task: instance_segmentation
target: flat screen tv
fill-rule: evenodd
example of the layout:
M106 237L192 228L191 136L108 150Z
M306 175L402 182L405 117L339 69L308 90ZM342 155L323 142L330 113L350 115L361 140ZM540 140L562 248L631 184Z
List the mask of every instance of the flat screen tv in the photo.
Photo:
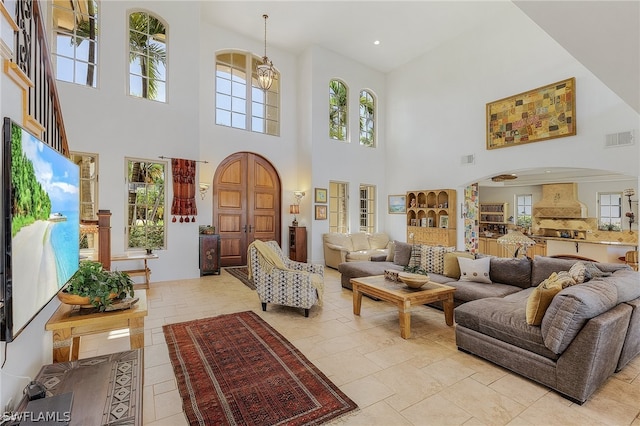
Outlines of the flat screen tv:
M70 160L6 117L3 129L3 164L2 168L3 190L2 206L3 214L2 240L0 246L3 251L1 263L2 275L0 294L2 307L0 313L0 340L11 342L57 293L77 270L79 261L79 167Z

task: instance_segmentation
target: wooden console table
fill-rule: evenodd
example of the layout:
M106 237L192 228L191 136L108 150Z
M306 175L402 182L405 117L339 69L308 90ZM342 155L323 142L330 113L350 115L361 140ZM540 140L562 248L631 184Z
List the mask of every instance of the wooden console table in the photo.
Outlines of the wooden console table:
M73 392L73 402L70 414L70 425L143 425L143 417L143 353L141 349L93 357L80 360L46 365L42 367L35 380L45 385L47 397Z
M149 287L151 270L148 266L148 260L158 259L158 254L125 254L121 255L111 256L111 262L143 260L145 266L141 269L122 270L122 272L126 272L130 277L140 276L144 277L144 283L140 284L135 284L134 287L136 289L148 289Z
M45 329L53 332L53 362L63 362L78 359L81 336L119 329L128 328L129 332L131 349L144 348L144 318L147 314L147 307L146 290L137 290L134 295L140 300L129 309L116 311L82 314L78 306L62 304L60 306L46 324Z

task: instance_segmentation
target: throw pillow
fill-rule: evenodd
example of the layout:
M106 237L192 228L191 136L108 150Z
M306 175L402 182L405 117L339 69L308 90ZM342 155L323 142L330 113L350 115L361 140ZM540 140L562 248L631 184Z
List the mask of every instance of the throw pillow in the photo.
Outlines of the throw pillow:
M470 259L463 257L458 257L457 260L458 260L461 273L460 277L460 281L467 281L483 283L492 283L489 275L490 265L490 257L488 257L477 259Z
M569 274L577 284L586 282L590 280L591 276L584 262L576 262L569 270Z
M353 251L369 250L370 248L369 241L368 237L366 233L361 232L357 233L351 234L351 239L353 246Z
M455 247L447 247L437 246L421 245L419 260L420 258L420 267L430 273L439 274L443 274L444 270L444 253L455 251Z
M395 241L391 240L393 241L389 241L388 246L387 244L388 254L386 258L386 261L391 262L395 261L394 260L395 252Z
M395 240L394 246L395 245L393 262L397 265L402 266L408 266L410 259L411 259L412 245L410 244Z
M557 273L554 272L550 277L542 282L532 291L527 300L526 313L526 320L527 324L532 325L539 326L542 322L544 316L555 295L559 293L562 289L561 281L557 279Z
M474 259L474 255L468 252L452 252L444 254L444 270L443 275L455 279L459 279L461 274L459 265L458 261L458 257L464 257L470 259Z

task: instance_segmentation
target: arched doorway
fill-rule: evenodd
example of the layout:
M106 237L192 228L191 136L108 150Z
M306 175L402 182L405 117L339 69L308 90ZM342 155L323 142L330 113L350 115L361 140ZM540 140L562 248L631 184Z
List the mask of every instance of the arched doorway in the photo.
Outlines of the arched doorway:
M280 213L281 186L278 173L270 162L260 155L248 152L238 152L229 156L222 161L216 170L213 182L213 215L212 222L220 234L221 244L221 266L238 266L247 264L247 246L255 240L276 240L280 245L281 227Z

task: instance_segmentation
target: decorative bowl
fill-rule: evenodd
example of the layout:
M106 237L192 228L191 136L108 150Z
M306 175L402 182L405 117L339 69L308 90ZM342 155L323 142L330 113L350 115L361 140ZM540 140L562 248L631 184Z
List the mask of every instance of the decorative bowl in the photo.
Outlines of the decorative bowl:
M429 282L429 277L425 275L419 274L408 273L400 272L398 275L399 279L409 287L415 289L417 289L421 287L425 284Z

